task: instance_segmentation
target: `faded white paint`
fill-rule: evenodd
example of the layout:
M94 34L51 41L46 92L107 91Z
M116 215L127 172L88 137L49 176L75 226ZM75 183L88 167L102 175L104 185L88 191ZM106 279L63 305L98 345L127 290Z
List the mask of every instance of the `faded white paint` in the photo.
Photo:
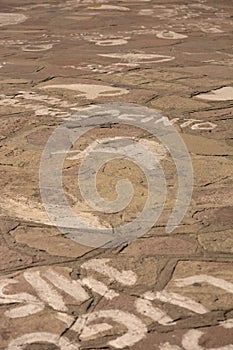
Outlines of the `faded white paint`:
M14 199L8 196L2 195L0 204L0 208L4 209L8 213L16 217L21 218L25 220L34 222L41 223L51 226L52 222L49 220L47 215L44 209L40 203L30 201L24 197L20 196ZM73 210L79 213L80 216L85 223L93 227L97 228L102 228L109 227L108 223L102 224L98 217L92 214L89 207L85 203L77 202L77 199L73 197L72 199L76 201L73 207ZM70 196L70 193L65 192L66 196Z
M116 281L124 285L126 285L131 286L135 284L137 280L137 276L133 271L129 270L124 270L121 272L118 270L107 264L108 262L109 264L110 260L105 258L103 259L93 259L88 261L83 264L82 263L82 268L89 269L93 270L110 278L111 281Z
M120 38L118 39L104 39L92 40L94 41L96 45L101 46L116 46L123 45L128 43L128 40L126 39Z
M159 345L159 350L182 350L181 347L180 347L176 345L172 345L168 342L164 343Z
M73 297L76 301L81 302L83 302L89 299L89 295L88 294L82 286L80 281L72 280L70 280L58 273L51 269L48 269L47 271L43 273L43 277L44 276L55 286L59 289L63 291Z
M54 309L60 311L66 311L68 310L65 304L62 296L49 284L43 279L41 278L40 273L39 271L31 272L28 271L24 272L24 277L27 282L35 289L38 295L43 301L47 303Z
M233 87L223 87L215 90L211 90L211 91L207 93L204 93L194 96L200 99L212 101L222 101L233 100Z
M160 323L158 324L167 325L171 325L177 323L172 321L174 320L169 316L164 311L157 307L153 307L152 303L148 300L142 299L140 298L135 301L136 310L143 315L150 318L154 321Z
M139 159L140 164L140 156L143 156L145 161L145 154L141 155L140 153L137 153L137 143L142 144L146 148L154 155L155 159L159 161L165 158L168 152L166 148L161 144L152 140L142 139L123 137L115 137L109 138L97 139L90 144L85 150L79 152L74 150L75 155L66 158L70 160L82 159L87 157L92 152L102 152L118 154L122 154L123 151L128 157L137 155ZM150 163L150 158L148 153L148 163ZM107 145L107 147L103 146ZM120 141L122 144L121 146Z
M10 318L24 317L40 311L44 308L46 303L54 309L59 311L54 315L57 319L63 322L73 331L78 332L81 340L89 340L102 336L114 328L106 322L96 323L97 319L104 319L108 318L113 321L126 328L127 332L115 339L108 342L108 345L120 349L132 346L138 342L146 336L147 329L143 322L137 317L130 313L115 309L97 311L83 315L75 322L75 318L65 313L67 309L64 303L63 298L53 287L54 286L72 297L79 302L89 299L89 296L82 286L85 286L97 293L110 300L119 295L118 293L108 288L105 284L90 277L84 278L80 281L70 280L51 268L47 270L41 271L26 271L23 275L26 280L34 289L43 302L36 297L27 293L9 294L7 287L11 284L17 284L17 279L6 279L0 280L0 304L24 303L24 306L14 308L5 312L5 315ZM203 314L209 311L205 307L189 298L163 290L160 292L148 292L136 300L135 305L137 312L165 326L177 323L161 309L153 306L151 300L158 300L185 308L199 314ZM56 345L60 350L75 350L79 349L79 344L71 342L64 337L52 333L40 332L35 333L25 334L10 342L7 350L22 350L28 345L38 342L43 342ZM105 275L112 281L117 281L124 285L133 286L136 282L136 274L130 270L121 272L107 264L111 260L107 259L93 259L84 263L82 267L86 269L90 269ZM233 284L222 279L206 275L196 275L189 277L175 280L176 285L182 287L191 285L194 283L200 283L205 282L233 294ZM182 337L182 348L176 345L172 345L168 342L159 345L159 350L208 350L199 345L200 339L204 333L197 330L190 330ZM233 318L218 324L227 329L233 329ZM233 345L229 345L209 350L233 350ZM51 283L47 283L41 276L42 275Z
M187 38L187 35L182 34L171 31L161 31L159 32L158 32L156 36L159 38L171 40L179 39L183 39Z
M11 13L1 12L0 15L0 27L2 26L13 25L21 23L27 20L28 17L23 14L17 13Z
M191 126L191 129L194 130L212 130L217 127L217 125L211 122L199 122L201 123L197 123Z
M227 350L233 350L233 345L231 344L222 347L216 348L205 348L199 345L199 341L202 336L203 334L204 336L204 332L197 330L194 329L190 330L183 336L182 341L182 345L185 350Z
M180 127L183 128L189 127L193 130L212 130L217 127L217 125L211 122L207 122L197 119L183 119L186 121L184 122L179 123ZM170 120L171 125L172 124L175 124L179 122L180 118L174 118Z
M28 52L26 51L30 52L45 51L53 48L53 44L33 44L29 45L26 45L22 47L22 50L26 52Z
M164 291L153 293L149 292L144 294L144 297L149 300L158 300L185 308L199 314L204 314L208 312L209 310L199 303L198 303L190 298L181 295L176 293Z
M181 128L184 128L189 127L193 130L212 130L217 127L217 125L211 122L207 121L207 122L197 119L191 119L183 119L186 121L179 124ZM170 120L171 125L179 122L180 118L174 118Z
M59 335L53 333L41 332L37 332L33 333L29 333L19 337L9 343L7 350L23 350L28 345L35 343L43 342L56 345L60 350L76 350L80 349L80 347L78 343L73 343L73 341L71 342L66 338Z
M152 9L141 9L138 13L139 15L143 15L148 16L146 15L150 16L154 14L154 10Z
M113 309L108 310L104 310L98 311L85 315L78 319L71 329L77 332L81 332L81 336L83 331L86 338L91 337L95 334L98 329L104 331L110 328L106 323L101 323L100 328L98 328L95 323L94 328L88 324L94 322L100 318L108 318L126 327L128 331L123 335L114 340L108 342L109 345L115 348L121 349L126 347L131 346L143 339L147 333L147 329L143 322L139 318L132 314L119 310ZM88 328L84 331L86 325Z
M94 292L104 297L108 300L111 300L116 297L120 295L114 291L110 289L103 283L95 279L88 277L90 278L83 278L81 281L82 284L86 286Z
M86 325L82 331L79 338L81 339L79 340L86 340L95 339L97 335L98 334L103 333L113 328L112 326L106 323L101 323L99 324L94 324L90 326L88 326Z
M7 287L11 284L18 284L17 280L13 279L4 279L0 281L0 304L7 304L20 303L27 304L19 307L14 307L14 308L10 310L5 312L5 315L10 318L14 318L23 317L33 314L34 314L44 309L44 304L37 298L28 293L6 294L5 293L5 288L7 292Z
M97 5L88 7L88 8L94 10L92 9L97 10L106 10L123 11L129 11L129 8L121 6L117 6L104 4L102 5Z
M174 59L175 57L163 55L155 54L147 54L127 53L111 53L109 54L98 54L99 56L112 58L115 59L119 59L128 63L128 64L132 63L136 64L149 63L156 63L170 61Z
M211 285L219 288L233 294L233 283L227 281L220 278L217 278L209 275L201 274L200 275L196 275L185 278L175 280L175 284L180 287L184 287L187 286L192 285L195 283L207 283Z
M228 329L229 329L233 328L233 319L230 319L220 322L220 324L223 328Z
M204 25L205 24L200 24L199 26L198 24L198 29L199 27L201 31L205 33L214 34L219 34L225 32L218 26L211 26L210 23L208 27L208 24Z
M10 318L20 318L29 316L37 313L43 310L45 306L43 302L36 302L38 303L31 304L29 303L23 306L11 309L7 311L5 311L4 315Z
M41 86L38 88L45 89L62 89L69 90L77 92L77 96L84 97L87 99L94 99L102 97L113 96L118 96L126 94L130 93L129 92L129 91L125 89L112 87L110 86L99 85L87 84L59 84L55 85L47 85Z
M67 328L71 327L71 326L74 322L75 321L75 317L74 317L62 312L57 312L55 315L56 318L66 324Z
M173 345L168 342L159 345L159 350L233 350L233 345L231 344L222 347L214 348L210 348L202 347L202 346L198 344L201 338L205 333L199 330L193 329L190 330L182 336L182 347L176 346L178 345Z

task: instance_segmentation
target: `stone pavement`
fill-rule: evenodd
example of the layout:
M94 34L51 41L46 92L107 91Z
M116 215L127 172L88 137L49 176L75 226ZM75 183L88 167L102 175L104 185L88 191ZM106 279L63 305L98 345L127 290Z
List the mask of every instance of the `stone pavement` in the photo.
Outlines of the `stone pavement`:
M27 0L1 0L0 9L1 44L0 71L1 96L0 103L0 178L1 190L0 215L0 349L21 350L131 349L136 350L233 350L233 131L232 40L233 8L231 0L216 1L212 0L66 0L31 1ZM127 208L101 212L88 205L78 185L77 173L83 160L106 143L111 151L123 149L131 156L136 142L143 149L148 149L163 169L167 192L162 213L149 230L139 237L123 241L118 246L100 247L101 237L81 232L75 237L67 225L61 230L47 214L41 197L39 181L42 154L54 130L76 112L83 117L88 106L102 105L102 111L97 116L103 117L106 103L112 103L114 121L98 124L68 147L62 168L62 187L71 210L86 225L91 225L96 231L107 229L114 233L117 228L134 220L144 208L149 193L147 178L139 165L126 157L114 159L100 167L96 180L97 191L108 204L117 199L116 186L119 180L128 178L134 189L134 195ZM171 153L176 147L169 149L145 129L141 119L141 128L130 124L135 114L123 116L118 110L133 103L152 112L161 114L184 141L191 159L194 181L192 199L182 220L171 234L165 229L176 200L178 188L190 175L178 173ZM66 144L65 134L61 133L59 146ZM91 174L83 180L89 188ZM149 170L151 163L141 156ZM128 121L128 125L121 124L120 117ZM49 163L46 175L51 177ZM90 244L86 244L85 237L90 237ZM65 150L58 147L58 154Z

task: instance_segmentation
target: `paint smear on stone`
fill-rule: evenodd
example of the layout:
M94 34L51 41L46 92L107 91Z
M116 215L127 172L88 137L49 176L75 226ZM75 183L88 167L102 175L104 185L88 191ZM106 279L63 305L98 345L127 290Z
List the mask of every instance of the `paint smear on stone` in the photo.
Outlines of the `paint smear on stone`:
M22 47L22 50L26 52L30 52L45 51L51 49L52 49L53 45L54 44L40 44L38 45L26 45Z
M99 56L112 58L115 59L119 59L128 63L134 64L145 63L156 63L170 61L174 59L176 57L162 55L156 54L145 54L125 53L111 53L109 54L98 54Z
M187 36L182 34L171 31L160 31L162 32L158 32L156 36L159 38L171 40L178 39L183 39L187 38Z
M154 308L152 304L149 300L141 299L141 298L137 300L136 301L135 305L138 312L145 316L150 318L154 321L160 323L158 324L167 325L175 324L177 322L173 322L172 318L167 315L164 311L159 308Z
M105 284L92 278L85 278L81 280L82 284L86 286L94 292L104 297L108 300L111 300L116 297L120 295L113 290L110 290Z
M128 90L124 89L101 85L83 84L61 84L57 85L47 85L39 87L39 88L44 89L64 89L73 91L77 92L77 96L85 97L87 99L95 99L99 97L114 96L118 96L126 94L130 93L129 92Z
M147 328L139 318L134 315L130 313L121 311L121 310L112 309L110 310L103 310L94 312L90 314L84 315L80 318L79 318L71 329L78 332L82 331L82 333L84 332L85 338L91 337L95 334L97 330L105 330L113 328L105 323L103 323L97 327L95 323L94 328L88 324L91 322L96 322L97 319L102 318L102 319L107 318L111 319L111 320L124 326L128 330L124 335L117 338L108 342L109 345L115 348L121 349L126 347L131 346L138 342L145 337L147 332ZM88 327L85 331L86 325Z
M88 8L94 10L92 9L99 10L107 10L122 11L129 11L129 8L121 6L108 5L104 4L102 5L97 5L88 7Z
M78 344L79 343L71 343L67 338L63 337L62 337L58 334L43 332L36 332L34 333L30 333L22 335L24 336L19 337L11 342L8 347L7 350L20 350L25 349L27 345L35 343L40 343L42 342L56 345L60 350L77 350L80 348Z
M155 156L155 160L159 161L165 158L167 154L166 148L161 144L157 142L144 139L135 140L135 138L117 137L112 138L108 138L98 139L91 143L85 150L78 152L73 156L71 156L67 159L74 160L83 159L89 156L91 152L102 152L118 154L127 154L129 158L136 155L140 158L140 154L137 154L137 143L141 144L151 152ZM148 155L148 162L150 162L150 158ZM145 153L143 156L145 161ZM108 147L103 147L106 145ZM125 145L124 143L125 140Z
M126 271L125 270L121 272L118 270L107 264L110 260L111 259L92 259L82 264L82 268L89 269L93 270L102 274L109 277L111 281L116 281L124 285L126 285L131 286L135 284L137 280L137 276L134 272L130 270Z
M201 283L205 282L211 285L219 288L233 294L233 283L228 282L220 278L213 277L213 276L206 275L200 274L202 275L196 275L181 279L179 279L175 280L176 285L180 287L184 287L187 286L192 285L195 283Z
M233 87L222 87L222 88L214 90L211 90L211 91L207 93L203 93L196 96L197 98L205 100L214 101L222 101L233 100Z
M28 17L23 14L9 13L0 13L0 27L2 26L13 25L21 23L25 21Z
M204 314L208 312L208 309L207 309L202 305L189 298L176 293L170 293L164 290L163 291L154 293L145 293L144 297L147 299L152 300L159 300L162 302L168 303L182 307L192 311L199 314Z

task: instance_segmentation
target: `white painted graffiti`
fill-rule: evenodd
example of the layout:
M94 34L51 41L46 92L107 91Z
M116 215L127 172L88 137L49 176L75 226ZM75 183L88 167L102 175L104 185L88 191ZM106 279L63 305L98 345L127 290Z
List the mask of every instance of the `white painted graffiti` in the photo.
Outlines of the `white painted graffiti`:
M113 340L108 341L108 345L114 348L119 349L134 345L146 337L148 330L143 321L136 315L119 309L95 310L82 315L77 318L69 314L68 305L64 298L70 297L74 300L76 305L80 305L91 298L91 292L98 294L108 300L116 299L120 294L95 278L89 276L75 280L66 276L71 269L63 268L49 268L40 269L34 268L28 270L23 273L23 279L36 291L36 296L26 292L10 294L8 288L19 283L18 277L0 279L0 304L4 305L19 304L19 306L13 306L5 311L5 317L12 319L24 318L40 312L47 306L55 312L54 317L63 323L73 331L79 334L79 340L85 341L99 337L112 330L114 326L102 321L107 318L126 330ZM187 309L195 314L204 314L210 311L199 302L179 294L163 290L156 292L147 292L136 298L134 304L136 313L164 326L176 325L177 321L163 310L163 306L154 306L153 302L157 300L163 304L168 304L177 306L183 309ZM92 259L82 264L81 269L102 275L111 282L116 282L124 286L133 287L137 281L137 275L131 270L119 270L111 266L111 259ZM44 342L56 345L59 349L78 350L80 346L79 342L71 341L64 336L47 332L33 332L19 336L8 344L8 350L20 350L33 343ZM183 334L181 346L173 345L168 342L160 344L159 350L206 350L198 343L205 332L192 329ZM204 282L233 294L233 283L208 275L196 275L175 280L176 285L182 287L198 283ZM218 323L220 327L227 329L233 329L233 319ZM224 347L216 348L210 350L233 350L232 344ZM98 319L102 323L97 323Z
M46 85L39 88L44 89L62 89L74 91L77 93L77 96L82 96L86 98L87 99L95 99L99 97L114 96L118 96L126 94L130 93L129 92L129 91L125 89L112 87L110 86L99 85L87 84L63 84L57 85L53 84L55 85Z
M8 95L0 94L0 106L18 107L34 111L36 116L43 116L60 117L64 118L69 116L76 111L80 110L76 103L72 103L57 97L51 97L50 95L38 93L33 91L18 91L17 95ZM99 97L114 96L124 95L129 93L128 89L110 87L101 85L77 84L65 84L59 85L53 84L55 85L46 85L40 86L40 89L47 90L53 90L61 89L70 90L76 92L78 96L84 97L87 99L95 99ZM216 128L217 124L209 121L205 121L198 119L192 119L174 118L169 121L167 117L163 117L163 122L167 122L171 124L178 124L182 129L188 127L194 130L208 131ZM125 120L132 120L133 116L122 115L118 119ZM148 121L142 115L141 123L144 123ZM156 123L161 122L158 119Z
M207 122L197 119L182 119L184 120L180 121L181 118L174 118L169 121L173 124L178 123L179 123L179 125L182 129L188 127L192 129L190 130L206 130L206 131L215 129L217 126L216 124L208 121Z
M205 348L200 345L199 346L199 341L204 334L204 332L198 330L192 329L191 331L190 329L187 333L186 332L182 338L182 347L181 347L167 343L165 343L160 346L160 350L207 350L206 346ZM208 348L208 350L233 350L233 345L229 345L217 348Z

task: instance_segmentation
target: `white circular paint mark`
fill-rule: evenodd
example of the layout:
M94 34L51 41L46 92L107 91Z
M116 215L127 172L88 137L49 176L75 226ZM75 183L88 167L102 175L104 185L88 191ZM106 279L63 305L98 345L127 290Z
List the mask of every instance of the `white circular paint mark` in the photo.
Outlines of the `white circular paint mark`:
M153 15L154 14L154 10L150 9L143 9L139 11L138 14L141 15Z
M1 12L0 15L0 26L13 25L24 22L28 17L23 14L7 13Z
M102 10L108 10L123 11L129 11L129 8L121 6L108 5L104 4L102 5L90 6L89 9Z
M108 39L104 40L96 40L95 44L101 46L114 46L127 44L129 42L125 39Z
M36 45L37 44L33 45L26 45L22 47L22 50L26 52L30 52L45 51L51 49L53 46L53 44L40 44Z
M224 32L224 31L217 27L213 27L201 26L200 28L202 32L206 33L215 34L219 34Z
M115 59L120 59L129 63L138 63L136 64L143 63L156 63L170 61L174 59L175 57L163 55L155 54L144 54L126 53L113 53L109 54L98 54L99 56L112 58Z
M182 34L177 33L172 31L160 31L162 32L158 32L156 36L159 38L170 40L179 39L183 39L187 38L187 36Z
M212 130L217 127L217 125L211 122L199 122L201 123L197 123L191 126L191 129L194 130Z

